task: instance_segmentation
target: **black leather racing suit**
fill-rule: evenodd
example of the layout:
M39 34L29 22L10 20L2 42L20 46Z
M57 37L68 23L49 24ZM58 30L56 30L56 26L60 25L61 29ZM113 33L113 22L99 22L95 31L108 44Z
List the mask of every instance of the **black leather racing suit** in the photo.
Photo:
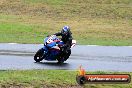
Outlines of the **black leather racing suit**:
M66 35L64 35L64 34L60 32L53 34L57 36L62 36L61 40L64 42L63 49L65 50L63 50L61 55L64 56L64 55L69 55L65 58L68 59L71 53L70 47L71 48L72 41L73 37L72 39L72 34L69 30L69 33ZM67 53L68 53L69 54L67 54Z
M64 46L69 47L67 48L71 48L72 41L73 37L72 39L72 33L70 32L66 35L64 35L60 32L53 34L57 36L62 36L61 40L64 42Z

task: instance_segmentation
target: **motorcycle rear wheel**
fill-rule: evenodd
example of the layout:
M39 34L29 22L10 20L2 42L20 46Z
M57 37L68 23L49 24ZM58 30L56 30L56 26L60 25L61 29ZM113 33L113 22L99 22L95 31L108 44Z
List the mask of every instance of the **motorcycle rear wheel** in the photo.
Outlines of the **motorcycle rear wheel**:
M71 54L71 49L69 50L67 50L67 52L65 56L64 57L65 62L69 57Z
M59 56L57 59L58 60L58 64L63 64L64 62L64 57Z

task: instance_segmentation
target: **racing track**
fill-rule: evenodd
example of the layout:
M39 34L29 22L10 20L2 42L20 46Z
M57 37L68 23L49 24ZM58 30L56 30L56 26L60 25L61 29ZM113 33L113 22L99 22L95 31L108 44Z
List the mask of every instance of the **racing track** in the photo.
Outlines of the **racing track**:
M0 44L0 70L16 70L35 69L60 69L73 70L77 70L77 68L81 65L88 71L119 71L132 72L132 68L131 70L132 64L132 47L126 46L121 47L107 46L81 46L77 45L76 47L72 48L72 54L68 60L63 64L58 64L55 62L48 62L44 60L43 61L39 63L35 63L34 59L33 61L33 56L36 51L41 47L44 45L36 44Z

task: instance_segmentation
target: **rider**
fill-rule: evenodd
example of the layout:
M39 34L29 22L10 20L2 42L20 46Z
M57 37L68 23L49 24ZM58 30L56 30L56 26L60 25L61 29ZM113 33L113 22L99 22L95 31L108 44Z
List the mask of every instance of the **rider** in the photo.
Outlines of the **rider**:
M70 27L68 26L64 26L61 31L62 32L55 33L54 35L58 36L62 36L61 40L65 43L64 44L63 47L67 47L71 48L72 41L73 37L72 39L72 34L70 30Z
M64 44L61 48L64 48L63 52L63 56L68 50L70 50L72 43L72 38L73 40L72 35L72 34L70 30L70 27L68 26L64 26L61 31L62 32L55 33L54 35L58 36L62 36L61 40L65 43Z

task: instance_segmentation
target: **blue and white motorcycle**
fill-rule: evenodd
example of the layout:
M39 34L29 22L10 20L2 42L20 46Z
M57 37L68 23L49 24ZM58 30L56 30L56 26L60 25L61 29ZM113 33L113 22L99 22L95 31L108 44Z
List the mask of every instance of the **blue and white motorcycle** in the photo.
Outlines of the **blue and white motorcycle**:
M56 61L57 59L58 63L62 63L68 59L71 53L71 49L67 51L68 52L64 55L62 55L62 49L60 47L64 45L63 41L60 40L57 36L53 35L49 36L44 39L44 44L43 48L39 49L34 56L34 60L37 62L39 62L43 60L43 59L49 61ZM76 40L72 40L72 46L70 47L74 47L76 44Z

